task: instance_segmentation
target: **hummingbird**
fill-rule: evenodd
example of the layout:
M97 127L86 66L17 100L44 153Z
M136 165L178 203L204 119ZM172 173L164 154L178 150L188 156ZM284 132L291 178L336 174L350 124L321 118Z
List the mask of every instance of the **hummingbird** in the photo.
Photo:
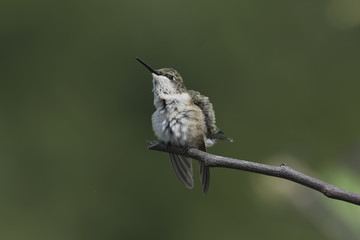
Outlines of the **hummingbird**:
M158 139L166 144L187 148L195 148L206 152L206 147L210 147L214 145L218 139L231 141L233 140L223 135L223 131L218 128L215 123L215 113L212 104L207 97L194 90L187 90L181 75L173 68L162 68L156 70L139 58L135 58L150 71L152 75L155 111L152 116L152 127L154 132ZM187 157L171 153L169 154L171 162L177 176L180 180L187 188L192 189L194 185L192 163L192 159ZM210 169L203 162L199 161L200 179L202 187L202 192L205 194L208 190L210 182Z

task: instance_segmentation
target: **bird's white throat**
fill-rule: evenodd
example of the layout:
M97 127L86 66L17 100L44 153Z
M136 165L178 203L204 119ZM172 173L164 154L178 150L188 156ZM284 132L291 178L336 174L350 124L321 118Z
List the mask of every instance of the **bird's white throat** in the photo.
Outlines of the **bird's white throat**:
M180 93L174 84L167 77L159 75L153 74L153 84L154 100L154 104L156 108L162 106L162 105L161 101L164 100L168 102L169 101L173 101L180 104L186 104L190 103L190 99L191 99L190 95L186 92L184 92Z

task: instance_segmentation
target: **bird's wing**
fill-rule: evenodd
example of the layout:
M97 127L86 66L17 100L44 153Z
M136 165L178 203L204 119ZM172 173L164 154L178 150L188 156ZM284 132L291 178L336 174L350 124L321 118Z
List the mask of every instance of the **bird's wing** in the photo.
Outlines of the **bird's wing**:
M214 139L218 139L232 141L230 138L223 136L223 131L216 126L215 119L215 113L213 109L213 106L208 97L202 95L198 92L193 90L188 91L192 99L192 102L200 108L204 114L207 130L206 137L209 138Z
M194 186L193 176L192 163L192 159L190 158L175 154L169 153L169 154L171 161L173 167L177 176L180 180L187 188L192 189Z

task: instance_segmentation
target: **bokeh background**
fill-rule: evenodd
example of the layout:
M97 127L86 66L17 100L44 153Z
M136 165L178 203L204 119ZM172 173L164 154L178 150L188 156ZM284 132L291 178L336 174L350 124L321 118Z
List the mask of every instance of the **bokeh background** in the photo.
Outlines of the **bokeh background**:
M151 77L148 71L135 60L136 55L156 68L173 67L181 73L189 89L195 89L211 98L217 114L217 123L234 142L221 142L209 149L210 153L274 165L286 164L300 171L352 191L360 192L360 93L360 1L341 0L300 1L296 0L188 1L139 0L103 1L17 1L2 0L0 7L0 239L53 239L264 239L359 239L360 207L329 199L314 191L287 181L230 169L212 169L212 181L208 195L202 196L197 173L195 190L187 190L174 175L167 154L147 150L147 140L154 140L150 118L154 110Z

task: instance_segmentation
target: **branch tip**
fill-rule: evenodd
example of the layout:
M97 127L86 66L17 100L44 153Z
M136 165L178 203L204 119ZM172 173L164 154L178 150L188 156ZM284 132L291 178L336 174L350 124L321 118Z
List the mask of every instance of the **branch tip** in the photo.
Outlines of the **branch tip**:
M206 166L219 167L246 171L280 178L288 180L313 189L321 193L330 198L339 200L358 205L360 205L360 194L348 191L322 181L299 172L289 167L284 163L280 164L281 169L279 172L279 167L242 160L210 154L197 149L187 148L183 148L169 145L159 141L148 141L149 144L148 149L183 155L204 162Z

